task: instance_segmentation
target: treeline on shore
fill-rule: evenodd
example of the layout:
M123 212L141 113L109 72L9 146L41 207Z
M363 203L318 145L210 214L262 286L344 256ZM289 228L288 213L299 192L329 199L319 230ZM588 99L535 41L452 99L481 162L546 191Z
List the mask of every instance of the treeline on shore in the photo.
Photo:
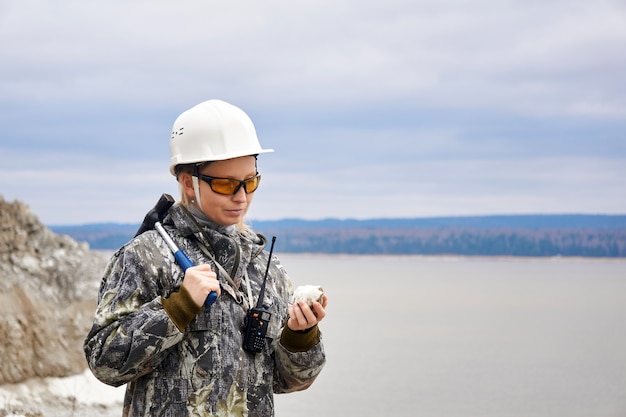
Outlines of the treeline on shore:
M267 236L277 236L276 251L286 253L367 254L451 255L476 256L535 256L626 257L626 215L521 215L517 216L486 216L406 219L346 220L331 219L312 221L289 219L274 221L255 221L252 225L256 231ZM92 249L117 249L132 238L138 228L139 224L94 224L77 226L50 226L55 233L67 234L79 241L87 242Z
M626 257L626 231L592 230L571 230L549 229L534 230L514 229L478 229L454 227L441 229L389 229L367 230L351 229L329 230L297 230L267 231L280 237L275 249L283 252L306 253L379 254L401 254L487 256L570 256L593 257Z

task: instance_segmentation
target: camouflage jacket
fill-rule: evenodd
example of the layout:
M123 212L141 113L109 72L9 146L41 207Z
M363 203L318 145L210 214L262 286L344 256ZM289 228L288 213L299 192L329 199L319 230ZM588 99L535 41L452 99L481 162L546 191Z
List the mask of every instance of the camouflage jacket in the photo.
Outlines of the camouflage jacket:
M164 241L154 230L143 233L118 250L110 260L101 283L93 325L85 341L84 348L89 367L99 380L114 387L127 383L123 416L274 416L273 394L306 389L321 371L325 358L322 342L303 352L290 352L280 342L280 336L287 319L287 307L293 290L289 278L275 256L269 270L263 306L272 313L264 351L254 354L243 349L244 318L250 305L256 304L268 260L268 252L264 250L265 238L250 231L237 231L234 227L200 226L184 207L174 204L163 223L169 234L195 264L208 263L217 272L214 262L205 252L209 253L233 277L234 287L218 272L222 294L212 306L203 308L182 333L163 308L162 300L180 288L184 275ZM254 300L249 302L244 278L244 270L249 278Z

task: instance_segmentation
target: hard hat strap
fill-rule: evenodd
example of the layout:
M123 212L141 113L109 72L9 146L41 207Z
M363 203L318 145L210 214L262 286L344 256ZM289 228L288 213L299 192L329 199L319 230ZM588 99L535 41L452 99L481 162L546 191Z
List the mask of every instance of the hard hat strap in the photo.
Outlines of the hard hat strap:
M196 173L195 172L193 176L192 174L192 180L196 201L199 209L202 210L202 206L200 196L200 192L199 181L198 177Z

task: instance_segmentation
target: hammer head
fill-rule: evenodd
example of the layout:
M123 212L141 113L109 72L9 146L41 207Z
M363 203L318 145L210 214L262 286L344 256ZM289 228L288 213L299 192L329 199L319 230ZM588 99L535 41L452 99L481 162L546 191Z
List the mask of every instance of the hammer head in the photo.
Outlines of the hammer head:
M146 215L142 223L135 236L138 236L146 231L153 229L156 222L161 222L167 213L169 209L174 203L175 201L171 195L164 193L159 199L156 204Z

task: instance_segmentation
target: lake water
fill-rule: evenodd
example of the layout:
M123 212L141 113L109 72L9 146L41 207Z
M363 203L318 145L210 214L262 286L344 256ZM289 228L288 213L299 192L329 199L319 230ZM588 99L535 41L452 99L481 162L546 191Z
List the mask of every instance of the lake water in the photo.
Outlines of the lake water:
M626 260L550 258L488 258L389 256L342 256L281 254L280 258L295 284L320 284L330 296L327 316L321 325L327 352L327 365L315 384L308 391L276 396L277 416L320 417L376 416L447 417L563 417L626 417Z

